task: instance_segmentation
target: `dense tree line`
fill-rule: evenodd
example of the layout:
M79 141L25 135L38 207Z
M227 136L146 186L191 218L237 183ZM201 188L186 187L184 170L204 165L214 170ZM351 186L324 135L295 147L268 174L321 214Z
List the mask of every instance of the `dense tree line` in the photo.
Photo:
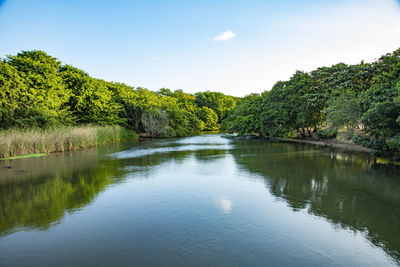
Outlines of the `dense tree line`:
M15 127L51 127L59 125L95 124L104 125L121 125L139 132L147 133L153 136L184 136L197 133L204 130L217 130L228 111L235 106L235 98L220 93L208 92L198 93L194 95L185 93L181 90L172 91L164 88L156 92L151 91L144 88L134 88L121 83L109 82L91 77L83 71L72 66L63 64L55 58L48 55L42 51L23 51L15 56L8 56L0 62L0 128L5 129Z
M223 124L226 131L237 132L242 135L255 133L265 137L332 138L338 136L345 139L351 139L357 143L373 149L382 154L400 158L400 48L394 52L385 55L374 62L349 65L342 63L327 67L321 67L309 73L298 71L287 81L278 81L270 91L266 91L261 94L252 94L241 99L229 113Z
M267 137L331 138L339 136L371 148L385 155L400 156L400 49L383 56L374 62L351 65L341 63L328 67L321 67L309 73L298 71L287 81L278 81L270 91L266 91L261 94L253 94L239 99L216 92L203 92L192 95L179 90L173 91L163 88L155 92L140 87L136 88L121 83L109 82L91 77L83 71L72 66L64 64L42 51L24 51L14 56L8 56L0 62L0 128L4 129L18 127L50 127L60 125L94 124L103 125L121 125L127 128L154 136L186 136L205 130L217 130L222 123L224 130L244 134L254 133Z

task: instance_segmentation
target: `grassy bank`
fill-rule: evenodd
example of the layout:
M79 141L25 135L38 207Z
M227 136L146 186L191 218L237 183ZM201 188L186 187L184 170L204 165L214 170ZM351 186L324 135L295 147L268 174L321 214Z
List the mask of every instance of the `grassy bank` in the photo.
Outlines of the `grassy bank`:
M5 158L18 156L22 155L44 153L60 152L74 150L122 140L137 139L138 137L136 133L119 126L97 126L85 125L87 126L67 127L60 127L48 129L12 129L0 131L0 158Z

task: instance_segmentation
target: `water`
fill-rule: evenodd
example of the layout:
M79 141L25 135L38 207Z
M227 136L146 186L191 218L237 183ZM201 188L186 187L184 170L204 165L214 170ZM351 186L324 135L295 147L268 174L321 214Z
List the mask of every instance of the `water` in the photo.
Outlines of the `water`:
M395 167L376 164L371 156L306 145L274 143L258 140L229 140L217 135L202 135L180 139L169 139L117 144L70 153L53 154L45 157L0 162L0 266L211 266L247 266L251 265L288 266L394 266L400 264L400 171Z

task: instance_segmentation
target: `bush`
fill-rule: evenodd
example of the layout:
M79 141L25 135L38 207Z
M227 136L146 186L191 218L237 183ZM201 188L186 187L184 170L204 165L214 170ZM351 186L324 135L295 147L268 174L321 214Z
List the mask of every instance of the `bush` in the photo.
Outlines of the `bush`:
M387 139L386 142L390 149L397 151L399 151L400 153L400 135L397 135L397 136Z
M400 136L397 136L393 138L388 139L380 138L381 139L370 137L372 136L364 136L358 135L352 138L354 143L370 148L374 150L373 153L380 156L389 157L394 160L399 160L400 158Z
M169 129L169 124L168 115L166 111L160 109L160 110L155 111L142 114L141 122L146 132L156 137L164 136L168 131Z
M332 139L336 138L338 133L337 129L333 128L327 128L323 130L322 130L318 133L319 137L323 139Z

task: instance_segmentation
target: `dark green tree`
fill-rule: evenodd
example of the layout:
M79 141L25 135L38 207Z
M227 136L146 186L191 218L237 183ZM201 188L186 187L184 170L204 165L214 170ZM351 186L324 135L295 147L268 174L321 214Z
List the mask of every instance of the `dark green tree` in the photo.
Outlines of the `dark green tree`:
M233 110L229 113L228 117L224 122L223 128L230 132L236 132L241 135L245 135L254 133L261 134L262 125L261 114L263 110L263 101L262 97L258 94L251 94L239 100Z

